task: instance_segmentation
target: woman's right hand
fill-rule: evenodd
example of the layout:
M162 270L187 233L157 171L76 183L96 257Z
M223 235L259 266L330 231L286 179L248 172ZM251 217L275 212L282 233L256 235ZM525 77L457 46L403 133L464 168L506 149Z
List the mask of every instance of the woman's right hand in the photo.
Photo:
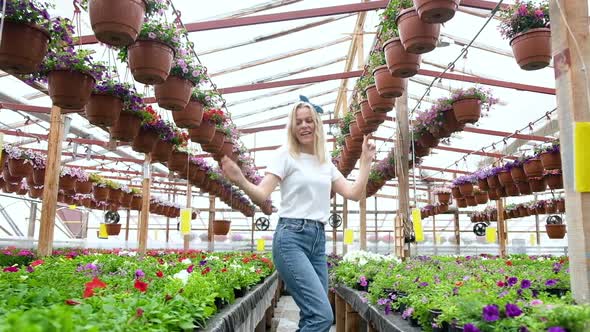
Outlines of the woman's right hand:
M244 178L244 176L241 170L235 162L226 156L223 156L221 160L221 167L223 175L228 179L235 184L241 183Z

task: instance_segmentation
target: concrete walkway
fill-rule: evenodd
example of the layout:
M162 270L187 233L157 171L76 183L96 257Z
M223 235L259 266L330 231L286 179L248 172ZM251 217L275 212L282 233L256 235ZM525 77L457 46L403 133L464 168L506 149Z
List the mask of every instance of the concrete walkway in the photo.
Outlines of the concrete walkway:
M294 332L298 329L299 315L299 309L291 296L287 296L283 295L280 299L275 310L275 319L279 320L277 329L275 330L278 332ZM335 325L333 325L329 332L335 332L336 330Z

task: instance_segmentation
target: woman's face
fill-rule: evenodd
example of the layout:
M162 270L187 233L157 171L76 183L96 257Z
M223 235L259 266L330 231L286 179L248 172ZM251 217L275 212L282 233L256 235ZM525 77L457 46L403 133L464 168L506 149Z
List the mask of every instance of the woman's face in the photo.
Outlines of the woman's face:
M301 107L296 110L295 128L295 132L298 142L302 145L308 145L313 146L315 133L315 126L312 115L311 110L307 107Z

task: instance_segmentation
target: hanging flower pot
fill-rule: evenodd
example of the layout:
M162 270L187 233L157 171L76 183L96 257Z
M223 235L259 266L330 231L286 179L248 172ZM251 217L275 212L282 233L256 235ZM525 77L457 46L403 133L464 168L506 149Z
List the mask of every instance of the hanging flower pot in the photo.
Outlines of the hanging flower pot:
M107 200L109 193L109 188L105 187L99 187L95 185L93 188L93 195L95 200L99 202L106 201L108 201Z
M545 182L548 187L553 190L558 189L563 189L563 180L562 175L561 173L557 174L557 173L554 174L550 173L546 173L544 177Z
M546 202L545 207L545 213L548 214L553 214L557 213L557 208L555 204L552 203L554 202Z
M123 191L120 189L110 188L108 191L108 197L107 201L110 202L112 202L119 203L123 194Z
M152 158L152 162L161 162L163 163L168 161L173 148L173 144L167 141L159 140L157 140L156 144L155 144L151 153Z
M542 163L539 158L534 158L526 161L525 160L524 167L524 171L527 176L527 177L531 178L532 177L539 177L543 175L543 168Z
M496 193L498 197L507 197L508 195L504 187L498 187L496 188L495 189Z
M451 194L449 193L436 193L438 201L439 202L443 204L447 204L449 203L451 198Z
M473 184L471 183L461 183L463 184L459 184L458 187L463 197L464 196L472 196L473 192Z
M11 176L16 178L17 177L21 179L27 176L33 172L33 166L31 161L24 159L8 158L8 162L7 164L10 175ZM4 178L7 180L10 180L8 179Z
M216 130L214 136L212 140L209 144L201 144L201 145L204 150L213 154L219 154L222 150L225 139L225 134L220 130Z
M115 124L119 118L123 105L121 98L106 94L92 94L85 108L85 116L90 123L97 126L111 126Z
M414 6L420 18L423 22L430 23L443 23L448 21L453 18L461 0L413 0Z
M520 167L512 167L510 171L511 176L515 183L516 182L525 182L527 181L527 177L522 166Z
M29 187L29 196L34 199L37 199L42 197L43 193L43 187L41 186L37 187L35 186L31 186L33 187Z
M458 186L453 186L455 187L451 187L451 190L453 198L457 199L458 198L463 198L463 194L460 191Z
M15 193L20 187L20 183L16 183L4 182L3 187L4 192L7 193Z
M491 175L486 178L487 182L490 189L494 189L500 187L501 187L497 174L493 175Z
M120 114L120 118L114 126L110 127L111 138L114 139L125 142L129 142L133 141L135 137L138 133L140 129L141 122L141 118L137 116L132 112L126 111L122 111Z
M6 182L15 183L21 183L21 182L24 177L18 176L12 176L10 173L9 167L7 162L3 167L2 178L0 178L6 181Z
M468 206L477 206L477 204L476 200L474 196L465 196L464 200L465 199Z
M558 199L556 203L556 207L557 211L561 213L565 213L565 200L563 199Z
M173 150L170 155L167 165L170 170L182 173L183 172L185 171L188 163L188 153L180 151Z
M438 145L440 141L439 139L434 137L430 132L426 131L423 131L421 135L418 142L422 146L430 148L435 148L433 147L439 146Z
M436 46L440 32L440 24L431 24L423 22L419 17L415 9L412 7L401 11L396 19L396 23L399 29L399 33L401 41L405 49L408 53L423 54L432 51Z
M514 183L514 180L512 179L511 172L507 170L502 170L498 172L498 177L499 181L502 186L506 186L510 185Z
M369 106L369 102L367 100L363 100L360 104L362 115L367 125L369 125L380 124L384 122L386 117L386 113L376 112L374 112L372 108Z
M537 28L535 29L531 29L516 35L510 41L514 56L521 69L529 71L541 69L549 65L552 57L551 54L551 32L549 28Z
M120 234L121 226L123 225L116 223L118 224L105 224L107 233L110 236L116 236Z
M215 134L215 123L207 121L202 121L198 127L190 129L189 132L192 141L202 144L208 144L212 141Z
M149 153L153 151L157 143L160 142L158 133L154 130L145 126L141 126L136 137L133 139L132 148L134 151L142 153ZM152 155L152 160L154 159ZM165 147L168 148L168 146Z
M59 182L59 189L66 191L69 190L74 190L75 186L76 178L70 175L64 175L60 177Z
M166 109L176 112L183 111L186 107L190 99L192 89L194 86L192 82L187 79L185 79L170 75L162 84L155 85L155 95L159 106Z
M442 126L445 131L451 133L462 131L465 125L457 121L454 110L448 110L443 112L443 117Z
M416 75L420 67L420 61L421 63L420 55L407 52L401 42L400 38L394 38L387 40L384 44L384 50L386 58L386 62L391 75L396 77L407 78Z
M541 177L532 177L528 179L528 182L530 187L533 192L544 192L546 189L546 185L545 180Z
M416 157L423 157L428 156L430 152L430 148L428 147L423 146L420 144L416 142L414 144L413 150Z
M48 88L49 94L54 106L60 107L64 109L81 110L88 102L95 84L95 80L91 75L77 71L71 70L54 70L48 73Z
M375 85L370 85L365 89L370 107L374 112L385 113L391 111L395 104L395 98L385 98L380 96Z
M213 224L213 231L214 235L227 235L229 231L231 223L231 221L227 220L214 220L212 224Z
M16 74L29 74L37 71L44 58L47 53L50 36L46 30L36 25L23 23L19 23L6 19L4 23L2 34L2 42L0 45L0 69L9 73Z
M540 159L544 169L547 170L562 169L561 156L558 150L557 152L544 152L539 155Z
M356 120L355 119L351 121L349 127L350 135L354 141L358 141L362 142L364 138L362 133L358 125Z
M499 196L495 189L490 189L488 192L488 196L490 200L498 200L499 198Z
M485 204L488 202L489 198L487 192L479 192L474 195L477 204Z
M405 90L406 80L403 78L392 76L387 66L385 65L376 67L373 71L373 73L378 94L383 98L394 98L401 97Z
M139 211L142 209L142 197L140 196L133 195L133 197L131 201L131 206L130 204L131 209Z
M167 78L171 69L174 52L170 46L161 42L153 40L138 40L128 48L129 56L129 65L133 76L136 81L149 85L162 84Z
M173 119L176 125L181 128L196 128L200 126L202 120L203 114L203 106L200 102L196 101L190 100L186 107L182 111L172 112Z
M547 236L551 239L562 239L565 237L566 231L566 226L563 224L546 224L545 226L547 234Z
M233 152L234 144L231 140L226 138L223 145L222 150L220 154L224 156L226 156L231 159L235 162L237 162L237 154Z
M33 168L32 177L33 175L33 181L35 185L39 186L44 185L45 173L45 168Z
M478 186L481 190L485 191L488 191L490 189L488 184L486 178L482 179L478 179Z
M467 206L467 202L465 198L456 198L455 200L458 208L466 208Z
M130 208L131 206L131 202L133 198L133 193L129 192L129 193L124 192L121 198L120 203L122 207L126 208Z
M368 125L365 120L362 114L362 112L359 112L355 114L355 116L356 122L359 129L363 135L367 135L373 132L374 131L371 126Z
M516 182L516 185L521 195L528 195L532 194L532 190L530 185L529 182Z
M478 121L481 115L481 100L476 98L468 98L464 99L458 100L452 103L455 117L458 122L463 124L468 123L474 123Z
M358 153L359 151L362 152L362 142L354 141L350 135L345 135L345 143L348 151L352 153Z
M97 39L101 42L105 44L118 47L130 45L136 40L143 22L146 9L146 3L142 0L90 0L88 10L92 29Z
M512 184L505 186L504 189L506 193L506 195L511 196L519 196L520 194L520 193L517 186L513 183Z
M75 183L75 189L76 193L81 194L90 194L92 191L92 186L93 186L92 182L88 181L78 181L78 179Z

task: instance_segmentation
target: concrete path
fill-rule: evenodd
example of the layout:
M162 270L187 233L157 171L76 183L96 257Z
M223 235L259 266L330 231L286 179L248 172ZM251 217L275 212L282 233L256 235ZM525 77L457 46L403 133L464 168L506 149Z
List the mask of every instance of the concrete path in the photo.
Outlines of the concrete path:
M287 296L283 295L280 299L275 310L275 319L279 320L277 329L275 330L278 332L294 332L298 329L299 315L299 310L296 304L291 296ZM333 325L329 332L335 332L336 330L335 325Z

